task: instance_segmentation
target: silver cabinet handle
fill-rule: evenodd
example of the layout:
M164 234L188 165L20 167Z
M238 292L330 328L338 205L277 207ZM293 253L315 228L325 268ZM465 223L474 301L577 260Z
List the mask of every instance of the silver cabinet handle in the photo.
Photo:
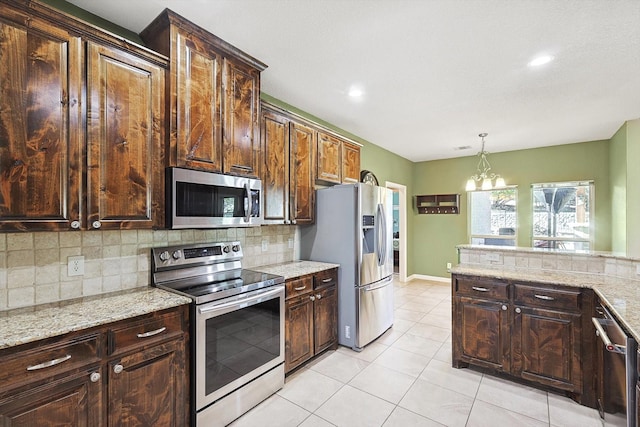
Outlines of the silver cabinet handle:
M301 291L305 289L306 287L306 285L299 287L295 287L294 290L299 291Z
M161 328L151 331L137 334L137 337L140 338L145 338L149 337L154 336L163 332L166 330L166 327L161 327Z
M101 222L97 220L92 223L92 227L98 229L101 227Z
M473 286L472 289L479 292L486 292L490 291L488 289L483 287L479 287Z
M58 358L45 362L34 365L31 365L26 368L27 371L34 371L49 367L51 367L59 364L71 359L72 355L67 355L62 357Z
M332 278L326 278L322 280L323 283L327 283L333 280Z
M90 381L94 383L99 381L101 377L100 373L96 372L93 372L90 376Z
M521 313L521 309L520 308L516 308L515 311L516 313L520 314Z
M507 306L503 304L501 307L502 310L505 311L507 310Z
M316 297L319 301L322 297L322 295L320 294L316 294Z
M316 297L312 295L311 297L310 295L310 300L313 301L315 301Z
M73 220L70 225L72 229L79 229L80 227L80 221L76 220Z
M124 370L124 369L123 365L119 364L115 364L113 368L114 373L119 374Z
M542 300L548 301L552 301L556 299L555 298L545 295L534 294L535 298Z

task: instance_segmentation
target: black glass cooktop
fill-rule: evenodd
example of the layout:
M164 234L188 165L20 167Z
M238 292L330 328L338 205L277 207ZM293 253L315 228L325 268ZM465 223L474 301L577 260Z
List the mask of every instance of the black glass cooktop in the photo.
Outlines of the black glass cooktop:
M206 281L206 276L197 277L192 279L189 283L175 284L170 287L164 286L159 286L188 296L195 300L196 304L199 304L224 298L262 288L273 286L284 282L284 277L267 273L244 269L229 272L230 277L221 281Z

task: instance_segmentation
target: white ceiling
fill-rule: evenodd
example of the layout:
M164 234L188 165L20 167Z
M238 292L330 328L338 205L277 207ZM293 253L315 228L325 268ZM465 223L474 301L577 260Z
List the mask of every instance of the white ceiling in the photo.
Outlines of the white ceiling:
M76 5L137 33L167 7L269 65L262 75L262 91L415 162L420 161L474 155L480 148L479 132L488 132L486 150L494 152L611 138L624 121L640 118L640 0L195 0L69 0ZM555 61L536 69L526 66L533 57L543 53L554 55ZM352 84L360 85L365 95L357 101L346 96ZM462 146L472 146L465 150L455 150Z

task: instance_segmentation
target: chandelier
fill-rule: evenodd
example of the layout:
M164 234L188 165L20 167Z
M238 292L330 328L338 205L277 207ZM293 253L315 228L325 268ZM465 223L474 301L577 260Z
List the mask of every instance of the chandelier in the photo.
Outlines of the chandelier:
M496 188L502 188L506 186L504 179L499 175L491 172L491 166L487 158L489 153L485 151L485 142L484 138L489 134L480 132L479 136L482 140L482 146L481 151L476 155L480 157L477 167L477 173L469 178L466 184L465 191L486 190L490 190ZM480 188L477 188L476 183L481 184ZM493 184L492 180L495 180L495 185Z

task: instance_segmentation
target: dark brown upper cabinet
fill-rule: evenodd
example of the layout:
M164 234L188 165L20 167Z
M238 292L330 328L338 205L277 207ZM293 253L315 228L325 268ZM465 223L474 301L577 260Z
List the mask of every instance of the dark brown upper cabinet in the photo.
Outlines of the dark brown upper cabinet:
M166 58L41 3L0 0L0 230L56 230L106 228L144 228L163 224L163 209L156 194L163 194L162 166L163 130L161 126Z
M166 8L140 35L152 49L170 57L169 71L167 75L166 120L168 124L168 166L176 166L259 178L261 161L259 116L260 72L266 68L264 64Z

